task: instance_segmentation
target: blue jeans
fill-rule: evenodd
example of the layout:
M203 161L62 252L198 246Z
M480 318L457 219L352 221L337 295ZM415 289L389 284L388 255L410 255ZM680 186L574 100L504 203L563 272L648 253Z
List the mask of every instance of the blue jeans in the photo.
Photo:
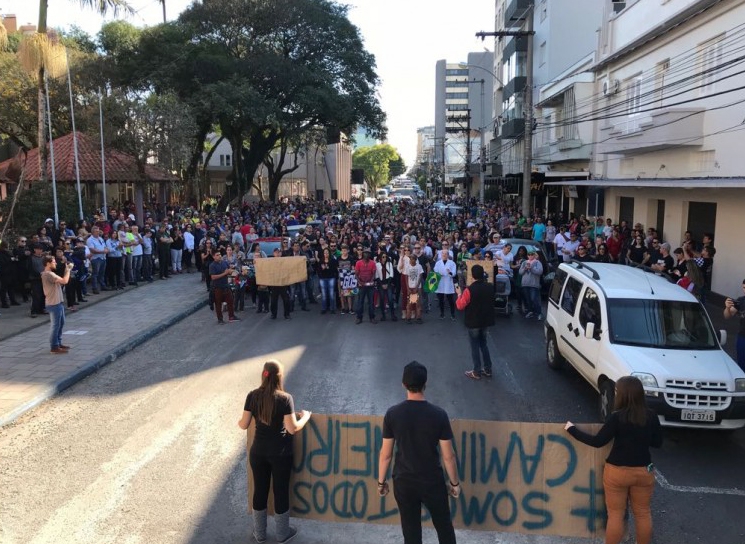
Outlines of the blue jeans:
M105 258L97 258L91 260L92 272L91 276L92 280L92 286L93 290L98 290L102 288L105 284L105 278L106 262Z
M522 287L523 297L527 306L527 311L533 313L537 316L542 314L542 309L540 297L540 289L537 287Z
M50 317L50 343L51 349L58 348L62 343L62 332L65 322L65 317L64 304L60 303L55 305L47 305L46 308Z
M336 311L336 278L320 278L320 282L322 298L322 311Z
M392 318L395 314L393 291L393 285L389 284L387 288L383 289L382 284L378 289L379 305L381 310L381 314L383 318L385 318L386 308L386 301Z
M487 343L487 328L468 328L469 339L473 364L473 369L476 374L480 373L482 369L482 364L481 359L483 355L483 369L491 373L492 367L492 363Z
M306 282L301 282L292 285L290 298L291 300L291 305L294 309L295 297L297 294L301 308L304 309L306 308Z
M141 274L143 258L141 254L136 256L132 256L132 278L130 281L136 283L142 280Z
M370 319L374 319L375 315L375 309L373 303L373 298L374 286L360 286L359 291L357 303L357 318L361 320L364 312L364 304L366 297L368 300L369 315Z

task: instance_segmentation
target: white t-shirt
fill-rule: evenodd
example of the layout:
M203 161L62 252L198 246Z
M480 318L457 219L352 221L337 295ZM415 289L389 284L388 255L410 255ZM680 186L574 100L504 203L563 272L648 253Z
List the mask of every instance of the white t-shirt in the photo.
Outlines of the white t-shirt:
M195 241L194 237L192 233L188 231L187 231L185 232L184 233L184 246L186 250L193 251L194 249L194 245Z
M563 255L563 260L568 263L574 256L576 252L577 248L580 244L579 239L573 242L570 240L563 245L563 249L566 251Z
M417 264L412 266L410 264L406 271L408 280L408 287L411 289L419 287L419 281L420 277L423 273L423 270L420 264L417 261Z

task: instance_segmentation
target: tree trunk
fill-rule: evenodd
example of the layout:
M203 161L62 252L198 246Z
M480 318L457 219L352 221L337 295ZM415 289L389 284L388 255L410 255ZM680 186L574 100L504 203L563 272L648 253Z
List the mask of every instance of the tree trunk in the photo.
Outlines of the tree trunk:
M139 182L135 184L135 208L136 222L139 227L144 227L144 198L143 183Z
M46 94L44 84L45 71L42 65L38 72L38 112L37 135L39 150L39 162L41 181L46 186L47 178L47 169L48 151L46 143L45 125L46 113ZM39 16L37 32L41 34L46 34L47 30L47 8L48 4L47 0L39 0Z

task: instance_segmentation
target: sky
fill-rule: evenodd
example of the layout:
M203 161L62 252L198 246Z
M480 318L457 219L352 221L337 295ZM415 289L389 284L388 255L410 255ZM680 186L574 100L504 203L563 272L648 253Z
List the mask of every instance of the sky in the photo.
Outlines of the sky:
M481 52L486 48L493 51L493 41L476 39L475 32L494 30L494 0L343 0L338 3L350 5L349 19L360 29L367 50L375 56L378 74L381 80L380 99L388 118L388 142L398 150L409 167L416 158L416 128L434 124L435 62L443 58L450 62L465 61L469 52ZM91 10L81 8L78 0L49 0L48 26L64 29L74 24L94 36L105 20ZM160 0L129 0L137 13L126 18L136 26L153 26L163 21ZM38 3L34 0L0 0L0 15L16 14L19 25L38 22ZM166 0L167 18L172 21L190 4L192 0Z

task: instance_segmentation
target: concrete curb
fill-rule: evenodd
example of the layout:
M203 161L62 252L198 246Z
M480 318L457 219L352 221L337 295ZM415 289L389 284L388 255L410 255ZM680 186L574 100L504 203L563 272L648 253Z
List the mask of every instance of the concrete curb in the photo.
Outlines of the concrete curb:
M177 323L195 313L200 309L206 306L208 302L206 298L192 304L184 310L170 317L164 321L152 327L149 327L144 331L115 347L111 350L89 361L69 375L62 378L54 384L41 391L38 395L6 414L0 416L0 427L10 424L23 414L78 382L105 366L113 362L121 356L141 345Z

